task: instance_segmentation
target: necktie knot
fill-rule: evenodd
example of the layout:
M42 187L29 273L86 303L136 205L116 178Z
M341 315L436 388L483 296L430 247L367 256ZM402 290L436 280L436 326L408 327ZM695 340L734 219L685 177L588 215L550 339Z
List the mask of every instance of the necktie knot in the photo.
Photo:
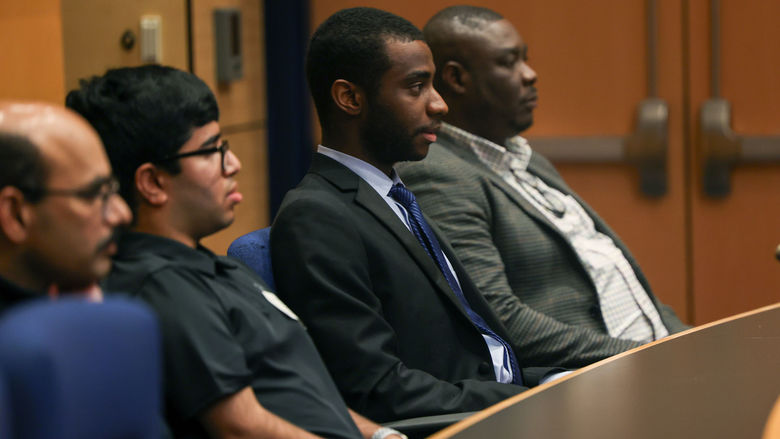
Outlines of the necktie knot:
M390 197L401 204L408 210L409 210L416 201L414 194L409 190L401 183L396 183L391 189L389 193Z

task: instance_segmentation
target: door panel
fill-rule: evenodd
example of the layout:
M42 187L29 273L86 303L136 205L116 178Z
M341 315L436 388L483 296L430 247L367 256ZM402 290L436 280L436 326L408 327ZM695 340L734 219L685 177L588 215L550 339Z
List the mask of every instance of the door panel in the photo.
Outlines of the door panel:
M102 0L62 0L62 18L65 65L65 86L68 91L77 87L79 79L102 74L109 68L141 65L140 46L140 21L142 15L157 15L161 17L162 51L161 64L172 66L184 70L188 70L188 50L186 0L143 0L118 2ZM136 38L135 45L129 50L122 49L120 40L125 30L131 30Z
M702 103L710 96L711 78L710 37L710 1L695 0L688 3L690 53L689 58L690 107L689 120L692 142L691 174L695 177L690 186L692 219L692 294L696 322L702 323L780 300L780 265L773 255L780 240L780 163L737 165L731 175L731 191L729 195L716 199L704 195L701 183L699 113ZM738 136L780 135L780 88L778 84L780 49L780 29L775 21L780 11L780 3L757 0L723 0L721 4L720 60L721 82L716 88L720 95L731 103L732 127Z

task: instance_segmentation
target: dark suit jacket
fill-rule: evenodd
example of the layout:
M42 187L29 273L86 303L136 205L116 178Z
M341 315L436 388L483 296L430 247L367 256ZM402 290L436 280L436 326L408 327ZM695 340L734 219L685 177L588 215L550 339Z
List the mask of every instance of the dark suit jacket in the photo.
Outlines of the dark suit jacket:
M609 337L601 313L595 286L569 242L547 219L499 176L482 163L468 146L454 143L442 135L436 143L432 145L427 158L420 162L402 164L398 169L403 181L415 193L422 208L439 226L454 248L458 256L476 284L501 319L528 363L534 365L582 366L637 346L636 342ZM656 299L645 277L631 254L619 238L593 210L569 188L549 161L534 151L528 169L552 187L572 196L583 206L593 220L597 230L611 237L633 268L639 281L655 304L665 325L671 333L687 328L677 317L673 310Z
M479 410L523 391L523 387L496 382L486 343L467 315L435 263L402 222L372 187L342 164L316 153L311 168L300 184L286 195L271 231L271 248L274 273L279 295L301 317L347 403L351 408L379 422L411 417ZM453 265L469 303L501 337L508 335L476 289L446 241L438 234L444 251ZM535 379L525 376L526 384Z

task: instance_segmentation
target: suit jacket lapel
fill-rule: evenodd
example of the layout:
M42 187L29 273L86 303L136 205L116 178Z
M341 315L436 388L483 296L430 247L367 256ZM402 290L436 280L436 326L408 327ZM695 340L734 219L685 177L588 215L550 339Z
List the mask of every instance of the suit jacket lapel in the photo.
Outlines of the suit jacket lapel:
M530 216L558 233L557 230L549 220L502 178L484 164L468 146L448 142L447 140L441 139L437 142L466 161L473 164L481 169L486 177L498 188L506 194L508 198L514 202Z
M417 265L436 286L438 290L448 298L461 312L464 318L469 319L459 300L455 295L435 262L427 253L422 246L387 204L368 183L338 162L320 154L315 154L310 171L323 177L344 192L355 191L354 201L357 205L369 212L378 222L392 233L408 252ZM441 234L437 232L437 237L441 242Z

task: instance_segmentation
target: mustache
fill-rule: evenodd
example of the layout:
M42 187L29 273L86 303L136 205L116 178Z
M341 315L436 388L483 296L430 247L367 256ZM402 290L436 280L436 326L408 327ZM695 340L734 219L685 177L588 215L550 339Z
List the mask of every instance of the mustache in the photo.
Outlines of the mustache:
M428 132L432 132L437 133L441 127L441 123L442 122L438 121L429 125L421 127L416 130L415 131L415 135L424 133Z
M99 253L107 249L110 245L118 242L118 239L122 231L118 229L114 229L111 234L99 242L95 253Z

